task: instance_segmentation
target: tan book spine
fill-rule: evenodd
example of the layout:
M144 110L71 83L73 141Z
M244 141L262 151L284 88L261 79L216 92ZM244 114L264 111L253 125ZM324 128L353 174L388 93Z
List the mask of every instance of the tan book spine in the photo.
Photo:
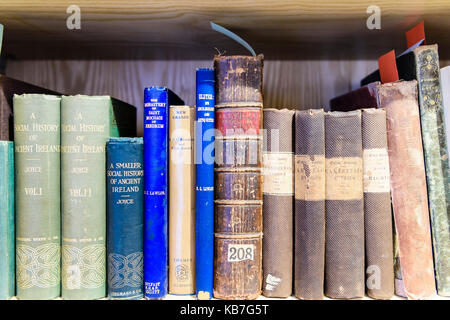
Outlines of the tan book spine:
M193 146L195 109L188 106L170 106L169 111L169 293L174 294L194 294L195 290L195 181L195 171Z

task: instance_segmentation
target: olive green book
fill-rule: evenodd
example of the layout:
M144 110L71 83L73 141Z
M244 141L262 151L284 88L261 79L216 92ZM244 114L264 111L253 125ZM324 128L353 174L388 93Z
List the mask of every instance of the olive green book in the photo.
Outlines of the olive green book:
M16 294L19 299L50 299L59 297L60 293L60 148L60 98L56 96L39 94L14 95L13 101L14 111L15 161L15 172L16 186L15 190L16 206Z
M111 100L109 96L90 96L78 95L76 96L63 96L61 106L61 172L62 212L62 298L80 300L104 298L106 294L106 203L105 147L111 131L110 118L110 112Z

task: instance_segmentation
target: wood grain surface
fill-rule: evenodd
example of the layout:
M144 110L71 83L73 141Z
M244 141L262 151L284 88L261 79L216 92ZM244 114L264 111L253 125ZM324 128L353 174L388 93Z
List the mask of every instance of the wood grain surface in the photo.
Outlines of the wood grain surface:
M264 53L267 59L272 59L282 52L284 57L309 59L326 58L376 58L391 49L404 50L406 45L404 32L424 18L428 37L431 42L440 41L445 48L450 48L450 35L447 31L450 26L450 2L446 0L338 0L278 0L187 1L183 0L132 0L128 1L106 0L44 0L40 1L22 0L2 0L1 20L5 27L5 52L20 57L46 57L49 53L74 58L82 55L89 56L95 51L99 56L143 58L156 55L164 49L184 51L185 59L202 59L214 52L214 48L231 53L242 54L245 50L228 38L211 30L209 21L213 21L236 32L251 44L258 53ZM69 30L66 26L66 19L71 15L65 11L70 4L79 5L81 12L81 30ZM381 9L381 30L369 30L366 25L369 14L367 8L375 3ZM99 51L94 50L99 46L106 49Z
M131 104L137 107L137 126L139 135L143 134L143 91L145 86L154 85L164 85L172 89L183 98L187 105L195 105L195 69L201 67L212 67L212 54L210 60L177 60L177 55L169 56L167 60L7 60L6 75L21 80L67 94L108 94ZM360 79L377 68L377 61L371 60L265 60L263 85L264 107L305 109L312 108L329 108L329 99L359 87ZM441 68L450 64L450 60L441 60Z

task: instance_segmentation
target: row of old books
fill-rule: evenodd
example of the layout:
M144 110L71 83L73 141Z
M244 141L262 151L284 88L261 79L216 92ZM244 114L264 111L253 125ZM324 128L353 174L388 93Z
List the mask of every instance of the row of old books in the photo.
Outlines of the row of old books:
M13 111L13 120L9 117L2 118L2 130L10 122L15 141L0 141L2 177L1 186L1 251L4 258L0 264L0 297L4 299L15 295L21 299L52 299L62 295L68 299L87 299L105 296L106 258L106 188L105 145L121 134L136 136L136 111L134 107L107 96L62 96L39 93L26 93L11 95L13 110L9 109L9 95L2 102L2 111ZM42 90L17 81L2 77L2 94L12 90L33 92ZM9 135L9 129L3 132Z
M396 58L396 71L400 79L392 82L381 83L380 71L373 72L361 81L361 88L331 100L330 104L331 110L348 111L363 108L374 108L386 111L391 188L390 188L395 229L395 260L396 294L412 298L422 298L431 297L436 291L441 296L450 296L450 245L449 212L450 196L449 163L447 143L449 137L448 128L450 102L448 96L450 89L448 83L450 67L439 69L438 45L424 45L420 42Z
M419 105L434 99L417 97L417 84L414 80L368 86L331 102L332 112L263 109L262 81L263 75L263 55L255 56L215 56L213 69L197 69L196 107L186 106L176 94L164 87L147 87L144 92L144 138L135 138L135 115L133 108L116 108L110 97L68 96L26 94L14 96L14 142L2 142L0 167L5 177L1 184L2 230L1 247L7 258L0 262L0 288L4 298L16 294L19 299L50 299L61 295L65 299L95 299L107 296L112 299L161 298L168 294L197 294L197 298L254 299L262 293L269 297L287 297L293 294L300 299L320 299L324 296L343 299L361 298L366 294L373 298L388 299L395 293L412 298L427 298L435 295L435 279L439 294L448 296L448 218L428 212L427 195L431 195L427 161L423 160ZM441 167L430 171L448 175L448 156L440 153ZM378 105L366 105L357 99L365 91ZM436 206L448 204L445 193L443 198L432 198ZM429 220L431 214L433 231L434 267ZM433 110L442 115L442 106L435 101ZM439 141L435 147L442 153L446 142ZM124 121L133 130L121 129ZM119 115L118 109L129 110ZM431 83L431 77L421 82Z

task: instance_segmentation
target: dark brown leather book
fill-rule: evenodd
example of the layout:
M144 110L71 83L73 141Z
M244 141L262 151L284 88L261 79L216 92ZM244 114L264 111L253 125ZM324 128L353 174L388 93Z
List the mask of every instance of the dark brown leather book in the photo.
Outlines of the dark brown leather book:
M262 205L263 195L262 156L262 86L263 56L256 57L246 56L232 56L228 57L218 56L214 58L216 93L216 155L215 178L215 237L214 260L214 297L224 299L255 299L261 294L262 272Z
M325 140L324 113L323 109L311 110L296 111L295 122L295 267L294 271L295 281L295 296L300 299L316 300L323 298L325 253Z
M256 106L261 107L263 106L262 86L263 76L263 55L254 56L221 56L215 55L214 60L216 97L216 107L223 107Z
M386 114L384 109L362 109L362 133L364 180L364 212L365 234L366 266L366 291L368 296L377 299L390 299L394 293L393 238L392 219L390 193L390 180L389 161L387 147Z
M364 220L363 187L362 141L361 120L361 110L346 112L330 112L325 115L326 177L326 241L325 276L325 295L331 298L345 299L362 298L365 292L364 259Z
M330 100L330 109L333 111L350 111L359 109L364 108L379 108L378 88L381 83L377 81L377 82L370 83L362 87L342 95L334 98Z
M294 191L293 168L294 161L293 146L293 123L295 111L286 109L264 109L263 126L266 139L263 155L264 188L263 193L263 230L264 234L263 241L263 294L267 297L287 297L292 295L293 263L293 202Z
M396 293L403 294L412 299L423 299L432 297L436 291L434 274L429 212L424 161L421 132L421 125L419 113L417 81L413 80L383 84L380 88L380 104L386 111L388 148L392 197L392 203L397 239L399 257L401 268L401 279L396 279Z

